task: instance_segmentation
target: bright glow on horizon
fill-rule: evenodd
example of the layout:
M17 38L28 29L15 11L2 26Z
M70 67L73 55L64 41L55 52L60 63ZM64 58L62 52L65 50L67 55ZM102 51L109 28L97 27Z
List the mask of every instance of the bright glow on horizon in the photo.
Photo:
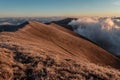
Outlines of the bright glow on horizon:
M120 16L120 1L118 0L1 0L0 3L0 17L38 17L49 16L47 17L54 16Z

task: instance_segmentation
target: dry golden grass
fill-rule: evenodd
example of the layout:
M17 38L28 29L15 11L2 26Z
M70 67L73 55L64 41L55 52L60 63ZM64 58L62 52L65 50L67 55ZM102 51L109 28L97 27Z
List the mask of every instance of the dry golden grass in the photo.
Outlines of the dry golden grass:
M80 38L74 33L63 28L60 28L60 26L54 24L48 25L43 24L36 22L28 22L30 23L23 28L16 32L4 32L0 33L0 80L119 80L120 78L120 70L119 72L120 64L120 60L104 50L98 46L82 38Z
M35 50L34 52L34 48L30 48L32 49L29 51L25 49L27 48L22 47L19 45L13 44L16 45L18 48L13 47L8 49L9 48L0 48L0 68L0 80L41 80L39 79L46 80L119 80L120 78L120 72L117 70L110 67L105 67L97 65L96 64L83 62L82 60L78 61L73 60L69 58L67 58L63 59L62 56L59 56L59 58L61 59L57 60L57 56L51 56L46 53L43 51L42 51L38 53Z

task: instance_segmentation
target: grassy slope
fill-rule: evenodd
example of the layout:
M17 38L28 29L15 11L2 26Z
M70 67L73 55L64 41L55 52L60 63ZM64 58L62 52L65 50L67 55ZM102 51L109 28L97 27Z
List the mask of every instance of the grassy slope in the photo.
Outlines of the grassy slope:
M36 22L29 22L29 24L25 26L25 27L14 33L13 32L9 33L0 33L0 79L5 79L9 80L16 79L22 79L20 80L26 79L31 80L29 79L35 80L33 79L40 80L38 79L53 80L71 80L69 79L75 80L94 79L103 80L101 79L111 80L120 79L120 72L113 68L120 68L120 60L117 58L113 56L101 48L86 40L82 38L79 38L76 34L61 27L55 24L47 25Z

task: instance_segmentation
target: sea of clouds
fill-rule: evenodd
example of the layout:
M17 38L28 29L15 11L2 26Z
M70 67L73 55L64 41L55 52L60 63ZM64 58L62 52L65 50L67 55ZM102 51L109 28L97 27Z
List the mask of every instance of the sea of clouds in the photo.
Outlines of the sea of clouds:
M120 21L119 19L111 18L106 18L90 17L84 17L80 18L76 20L71 21L69 24L70 25L73 27L74 31L75 32L89 39L98 44L105 49L112 53L116 55L120 55Z
M0 18L0 25L18 25L23 23L27 21L35 21L39 22L46 23L53 21L56 21L64 19L64 17L7 17L5 18Z

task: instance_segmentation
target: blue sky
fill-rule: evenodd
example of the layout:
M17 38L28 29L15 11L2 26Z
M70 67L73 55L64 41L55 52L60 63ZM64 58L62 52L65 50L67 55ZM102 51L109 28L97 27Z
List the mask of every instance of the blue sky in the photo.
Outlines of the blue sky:
M45 16L120 16L120 0L0 0L0 17L20 17L24 16L28 17L32 16L30 17Z

